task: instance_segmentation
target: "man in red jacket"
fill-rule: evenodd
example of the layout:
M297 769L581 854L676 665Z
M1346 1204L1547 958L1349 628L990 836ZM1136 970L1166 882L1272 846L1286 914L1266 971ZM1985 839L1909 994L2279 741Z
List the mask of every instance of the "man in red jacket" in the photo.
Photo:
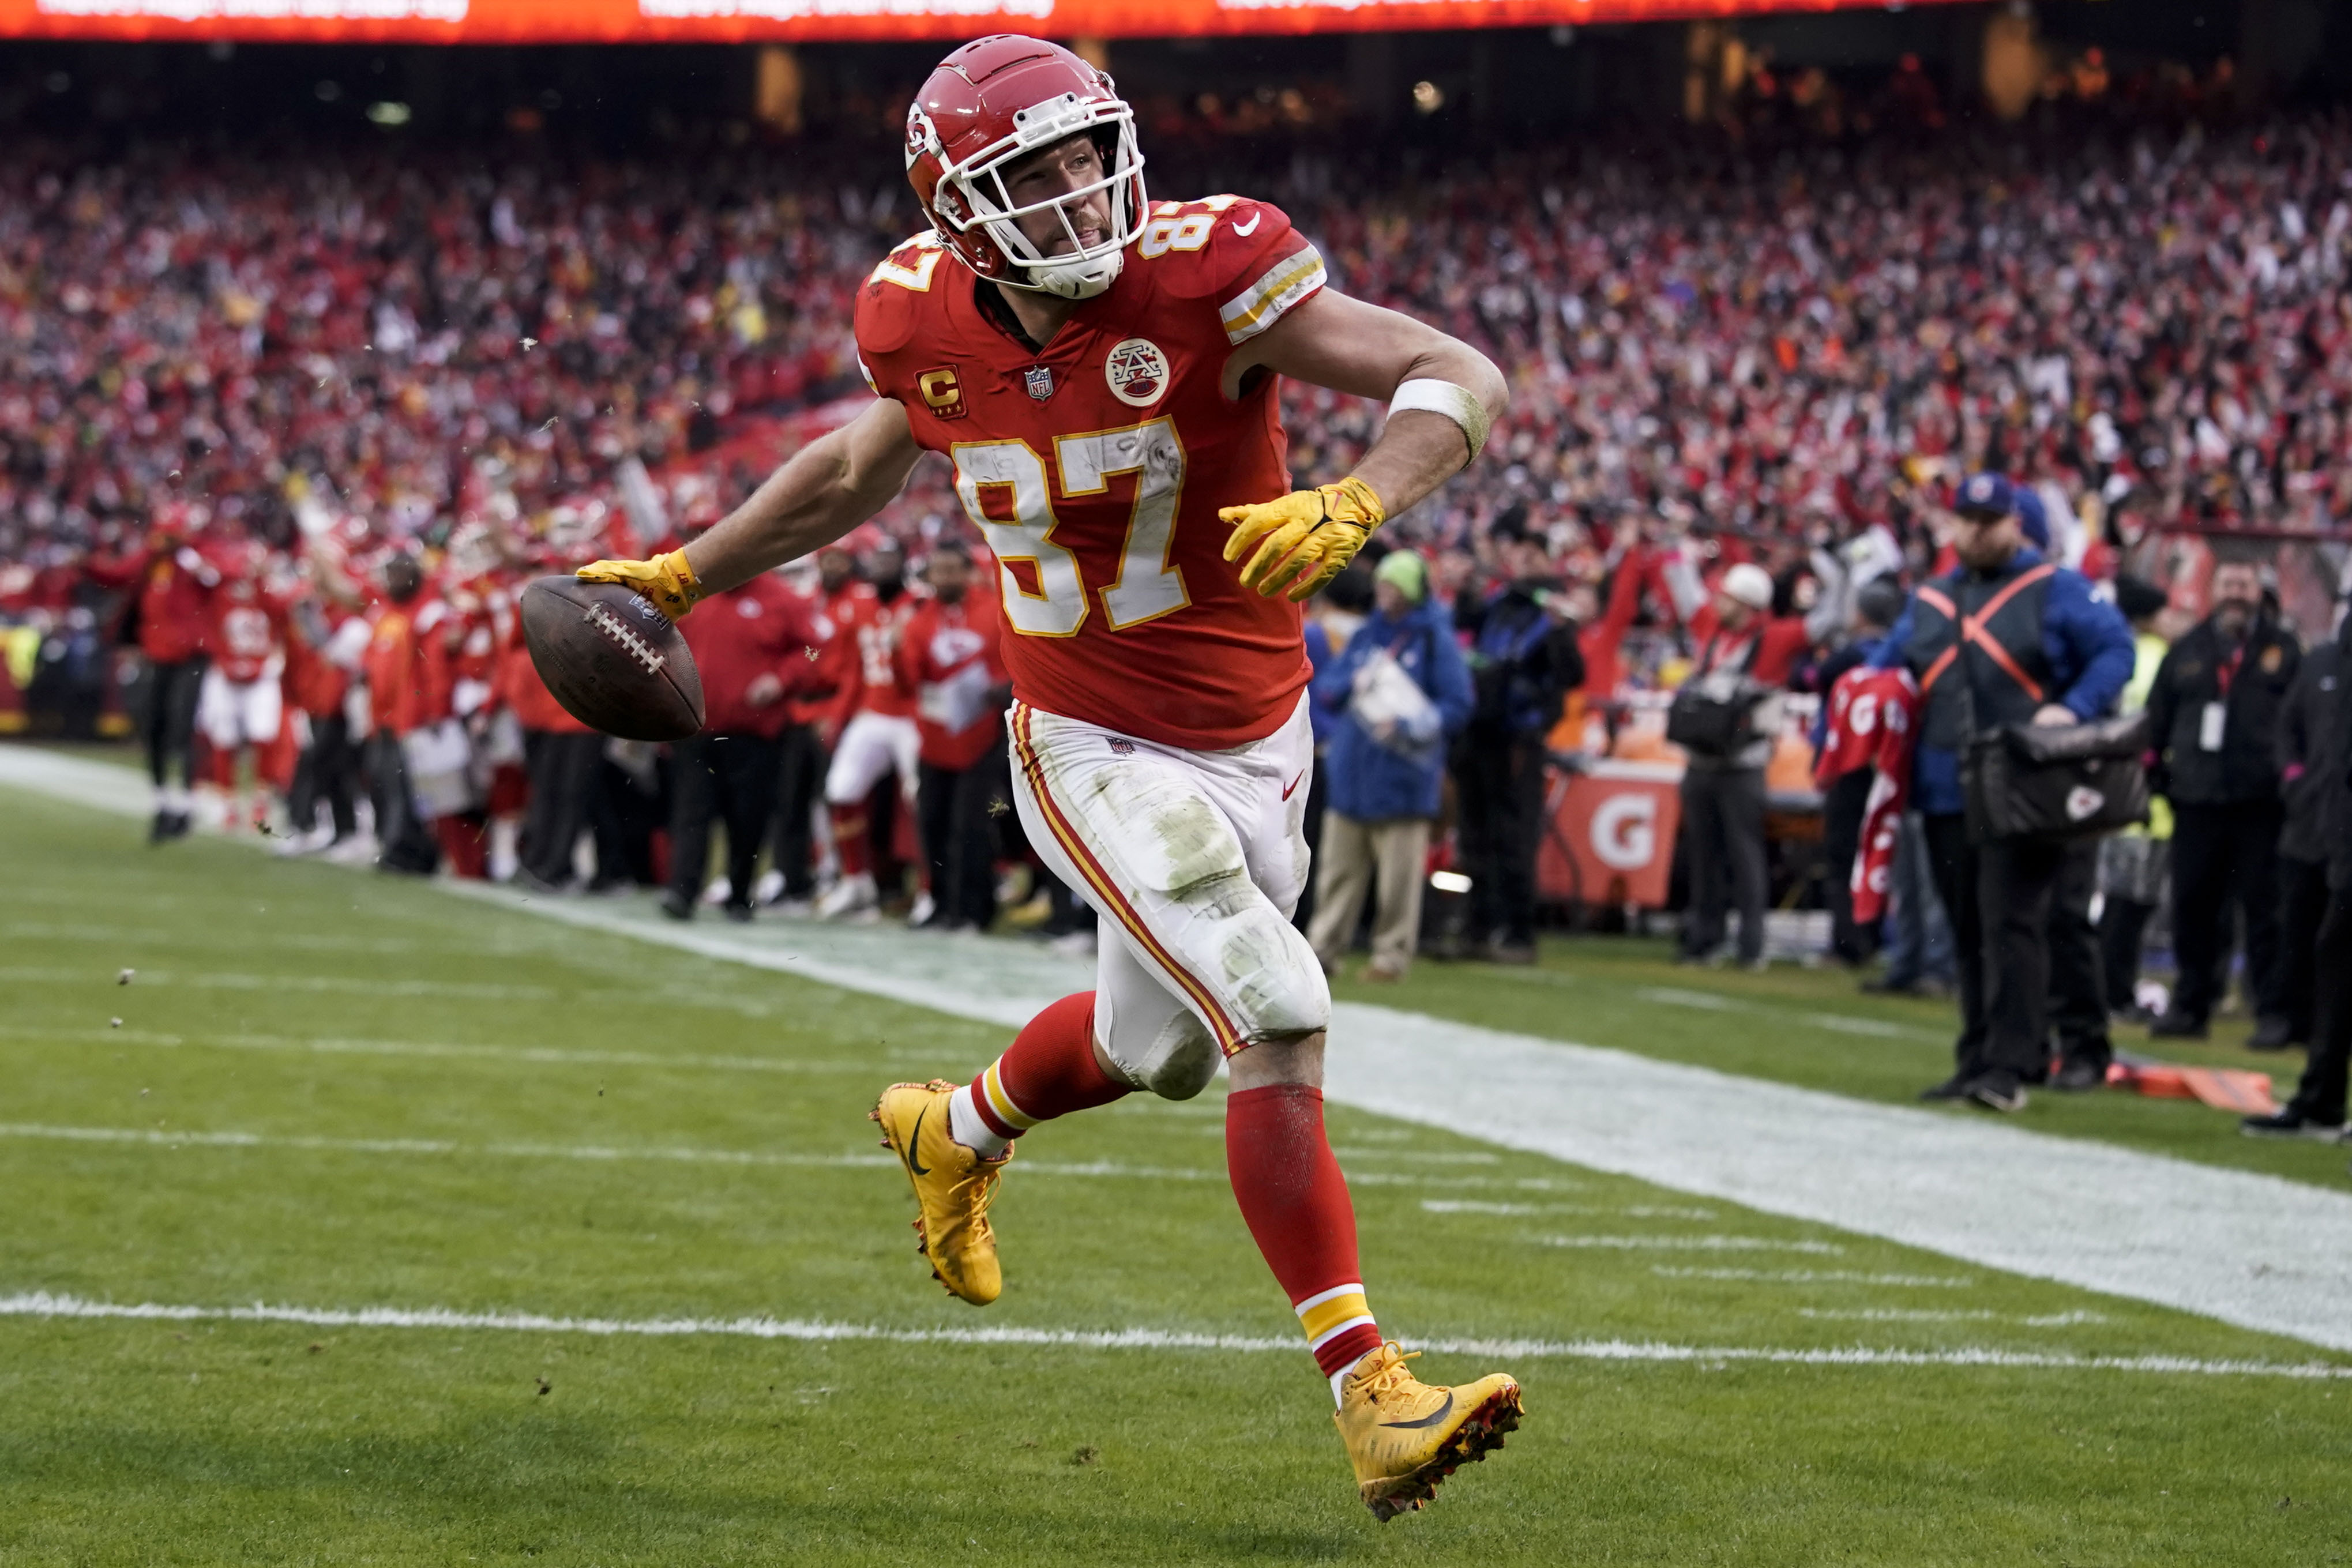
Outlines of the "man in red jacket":
M680 622L704 687L707 723L700 733L675 745L670 884L660 907L671 919L691 920L707 876L711 821L724 819L728 843L727 918L740 922L752 918L755 862L778 798L780 737L789 717L792 685L808 678L807 650L823 643L813 607L770 572L707 602L704 615Z
M929 905L923 921L951 930L966 926L985 930L994 917L995 825L992 807L1002 812L1010 798L1009 769L1003 738L1003 715L1010 696L1010 675L1000 653L1001 614L995 596L969 594L973 568L970 551L960 542L939 545L929 559L926 578L934 596L916 611L902 632L896 653L901 687L915 693L919 741L918 817L922 850L929 865Z
M814 827L824 799L824 786L830 761L830 737L824 733L835 706L835 665L825 647L852 593L870 591L857 580L854 558L837 544L816 552L819 579L814 596L804 596L818 636L808 666L787 700L788 716L779 742L779 801L772 840L772 868L761 884L758 900L791 915L809 914L816 894L815 861L819 833L829 842L830 830Z
M87 566L91 579L104 586L136 589L131 612L135 621L137 640L150 669L141 727L157 800L151 843L185 835L190 823L193 736L205 664L205 644L211 616L210 590L220 580L216 568L197 550L195 539L210 519L202 505L169 501L158 507L148 536L139 546L115 557L93 556Z

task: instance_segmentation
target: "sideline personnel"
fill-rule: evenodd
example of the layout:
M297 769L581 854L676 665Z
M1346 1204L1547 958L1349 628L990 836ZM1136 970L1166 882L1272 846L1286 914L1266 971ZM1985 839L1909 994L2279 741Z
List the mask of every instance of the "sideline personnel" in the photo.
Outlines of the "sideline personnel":
M1917 590L1874 665L1908 667L1923 690L1924 718L1913 761L1913 791L1924 816L1934 878L1951 919L1958 955L1962 1019L1953 1077L1922 1094L1928 1100L1964 1100L2002 1113L2023 1108L2026 1084L2047 1076L2051 967L2048 937L2052 904L2072 860L2090 846L2026 839L1971 844L1965 823L1959 758L1972 737L2020 723L2063 727L2096 718L2111 709L2134 668L2131 633L2116 609L2095 599L2085 577L2048 561L2027 539L2017 488L2002 475L1979 473L1961 486L1954 545L1961 566Z
M2149 1030L2153 1038L2204 1039L2214 1006L2225 989L2231 907L2243 913L2248 996L2257 1018L2256 1048L2281 1048L2292 1034L2282 983L2277 922L2277 844L2284 820L2277 748L2280 711L2301 662L2301 644L2264 610L2260 575L2251 562L2225 561L2213 572L2213 612L2176 643L2158 673L2147 700L2153 741L2161 760L2161 790L2173 803L2173 916L2179 977L2169 1006Z

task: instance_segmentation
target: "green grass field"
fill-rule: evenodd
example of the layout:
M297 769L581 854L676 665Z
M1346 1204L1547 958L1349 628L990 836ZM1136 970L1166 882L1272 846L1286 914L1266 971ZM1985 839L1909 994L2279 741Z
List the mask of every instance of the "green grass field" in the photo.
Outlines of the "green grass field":
M2352 1559L2352 1381L2084 1368L1530 1358L1517 1362L1530 1417L1503 1454L1454 1478L1429 1513L1378 1527L1355 1500L1319 1381L1223 1186L1217 1092L1186 1106L1133 1100L1028 1137L998 1209L1010 1285L985 1313L944 1298L912 1249L911 1202L862 1114L890 1079L967 1073L1003 1046L1003 1031L384 879L199 841L150 852L125 820L9 792L0 809L0 1298L37 1291L107 1303L406 1310L624 1321L779 1318L903 1335L826 1340L250 1322L0 1316L0 1563L2305 1563ZM1675 1193L1335 1107L1332 1135L1356 1186L1368 1284L1385 1327L1405 1338L1636 1342L1748 1349L1988 1350L2300 1363L2326 1359L2302 1343ZM1943 1063L1939 1009L1866 1001L1830 975L1688 976L1639 945L1561 944L1537 972L1424 968L1390 1004L1885 1099L1906 1098ZM2339 1151L2248 1144L2219 1114L2188 1103L2042 1097L2025 1124L2329 1184L2344 1180ZM962 1343L920 1336L984 1327L1234 1336L1241 1349ZM1451 1351L1419 1364L1438 1381L1489 1369Z

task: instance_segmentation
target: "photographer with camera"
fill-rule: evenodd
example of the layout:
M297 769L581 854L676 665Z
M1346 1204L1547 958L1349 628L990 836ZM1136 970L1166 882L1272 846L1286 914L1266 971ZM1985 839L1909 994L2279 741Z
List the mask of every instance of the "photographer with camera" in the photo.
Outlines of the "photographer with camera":
M2074 727L2109 713L2134 670L2133 634L2114 606L2096 600L2085 577L2044 559L2049 532L2037 498L2000 474L1970 476L1959 488L1953 543L1960 566L1918 588L1874 664L1908 667L1922 691L1923 720L1912 759L1912 794L1924 816L1934 878L1950 917L1958 955L1962 1027L1956 1043L1956 1072L1921 1098L1967 1101L1993 1111L2014 1112L2026 1104L2025 1084L2048 1079L2053 900L2087 894L2095 870L2096 839L1995 835L1969 823L1961 760L1973 743L2021 727ZM2074 1087L2103 1066L2088 1061L2061 1064L2064 1086Z
M1762 567L1744 561L1724 570L1711 605L1694 619L1693 629L1702 639L1699 653L1669 709L1667 736L1686 753L1681 807L1691 897L1676 961L1694 964L1710 960L1725 940L1727 905L1735 901L1739 914L1738 961L1750 969L1764 967L1764 914L1766 896L1765 771L1783 720L1780 694L1790 670L1808 647L1802 617L1773 617L1774 583Z

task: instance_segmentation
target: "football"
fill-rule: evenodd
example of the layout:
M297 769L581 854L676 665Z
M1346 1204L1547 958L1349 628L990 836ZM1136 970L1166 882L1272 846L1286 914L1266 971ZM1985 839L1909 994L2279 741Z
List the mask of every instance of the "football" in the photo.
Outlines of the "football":
M626 586L558 575L540 578L527 586L520 601L524 635L533 664L551 694L574 718L610 736L646 741L676 741L697 733L705 722L705 699L698 670L683 636L656 605Z

